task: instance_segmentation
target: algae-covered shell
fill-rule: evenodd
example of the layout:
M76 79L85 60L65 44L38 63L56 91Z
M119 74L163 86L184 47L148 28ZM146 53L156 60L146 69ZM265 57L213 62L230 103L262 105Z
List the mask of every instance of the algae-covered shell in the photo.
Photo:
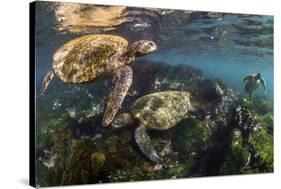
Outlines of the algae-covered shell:
M53 69L56 75L58 75L64 82L75 83L82 83L91 81L97 79L101 79L106 77L105 68L111 57L118 53L121 53L127 51L128 44L127 40L119 36L99 34L94 35L88 35L77 38L66 43L61 47L57 50L53 56Z
M131 112L134 118L144 125L146 128L160 130L165 130L170 128L174 126L183 119L184 119L191 106L190 105L190 99L191 95L189 92L179 91L167 91L163 92L159 92L147 95L140 98L133 104L131 108Z

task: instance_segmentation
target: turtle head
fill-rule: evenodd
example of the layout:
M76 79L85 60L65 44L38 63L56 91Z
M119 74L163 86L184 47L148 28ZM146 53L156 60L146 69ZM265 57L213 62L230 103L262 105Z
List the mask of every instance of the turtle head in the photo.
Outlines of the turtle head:
M141 40L136 42L135 42L131 45L130 49L130 53L131 51L136 57L143 56L156 50L157 49L157 45L152 41L148 40Z
M188 113L192 115L197 119L201 121L204 121L206 119L206 115L205 110L201 108L196 106L196 107L191 106L189 111Z
M255 76L255 79L261 79L261 73L257 73Z
M132 123L133 123L133 119L130 113L124 113L122 114L121 114L117 116L116 117L111 124L112 127L115 128L120 128L128 125Z

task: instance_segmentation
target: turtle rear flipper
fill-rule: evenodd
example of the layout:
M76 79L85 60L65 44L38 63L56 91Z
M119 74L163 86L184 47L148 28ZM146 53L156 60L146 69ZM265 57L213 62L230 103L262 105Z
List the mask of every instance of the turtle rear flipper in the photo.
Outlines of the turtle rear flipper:
M253 92L251 90L249 93L249 100L252 101L253 96Z
M132 83L133 76L133 72L131 68L129 66L125 66L118 70L113 79L113 84L114 86L111 92L109 93L105 107L103 119L103 126L105 127L109 125L112 121L120 108L123 101Z
M162 161L158 154L154 148L151 143L150 138L147 133L144 125L140 124L140 125L135 131L135 140L143 154L149 159L153 162L161 165Z
M54 76L54 73L52 69L48 71L43 80L41 88L41 94L44 94L50 83Z

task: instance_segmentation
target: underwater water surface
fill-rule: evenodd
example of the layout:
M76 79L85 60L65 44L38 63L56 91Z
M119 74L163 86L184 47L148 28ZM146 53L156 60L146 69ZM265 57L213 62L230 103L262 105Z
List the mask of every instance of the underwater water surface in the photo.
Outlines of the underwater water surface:
M38 185L43 186L113 182L208 176L273 172L273 166L273 25L273 16L191 11L147 8L124 7L50 2L36 2L36 23L35 27L36 51L36 175ZM143 155L138 148L133 135L137 124L122 129L102 128L101 123L104 104L111 86L111 79L83 84L65 84L56 76L43 96L39 93L43 79L52 66L52 57L58 48L69 40L88 34L109 34L121 36L129 41L129 45L138 40L153 40L157 45L157 50L151 54L138 58L132 67L134 72L133 84L119 112L128 112L130 106L141 96L155 92L170 90L190 91L195 97L198 93L200 104L204 104L209 114L209 120L201 122L193 118L188 118L169 130L161 131L148 131L153 145L166 161L166 165L156 165ZM266 91L260 86L254 93L251 101L245 92L243 80L246 75L260 73L266 83ZM236 114L247 112L252 112L251 125L255 125L253 131L245 131L238 126L234 126L237 120ZM237 111L233 113L233 119L228 120L229 114L227 102L232 104ZM259 159L252 160L258 153Z
M55 15L50 14L42 19L38 18L38 23L43 20L48 23L39 25L37 31L45 33L47 36L38 34L38 50L40 66L37 71L38 75L37 79L42 79L46 71L51 67L52 55L61 45L71 39L84 34L105 33L120 35L125 35L129 42L133 42L142 39L151 39L157 42L158 47L158 51L150 55L144 57L145 59L159 61L171 64L186 64L191 65L202 70L211 77L216 77L224 81L242 92L243 88L242 80L245 75L260 72L266 81L267 86L266 97L273 97L273 16L246 15L219 13L210 13L206 12L200 13L194 11L195 15L178 11L162 14L154 10L148 13L144 11L140 13L133 10L128 10L126 17L121 20L126 23L119 24L120 20L116 23L115 29L111 28L114 23L104 28L89 26L79 26L68 25L63 28L53 29L60 26ZM77 27L77 31L72 32L72 27ZM50 38L54 40L47 40ZM69 12L64 14L70 14Z

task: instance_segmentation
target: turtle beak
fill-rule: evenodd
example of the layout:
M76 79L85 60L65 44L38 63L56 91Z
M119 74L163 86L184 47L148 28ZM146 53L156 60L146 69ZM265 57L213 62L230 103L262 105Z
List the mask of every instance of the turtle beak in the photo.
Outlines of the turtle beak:
M152 52L156 50L157 50L157 46L156 43L152 42L154 41L149 41L150 48L150 52Z

